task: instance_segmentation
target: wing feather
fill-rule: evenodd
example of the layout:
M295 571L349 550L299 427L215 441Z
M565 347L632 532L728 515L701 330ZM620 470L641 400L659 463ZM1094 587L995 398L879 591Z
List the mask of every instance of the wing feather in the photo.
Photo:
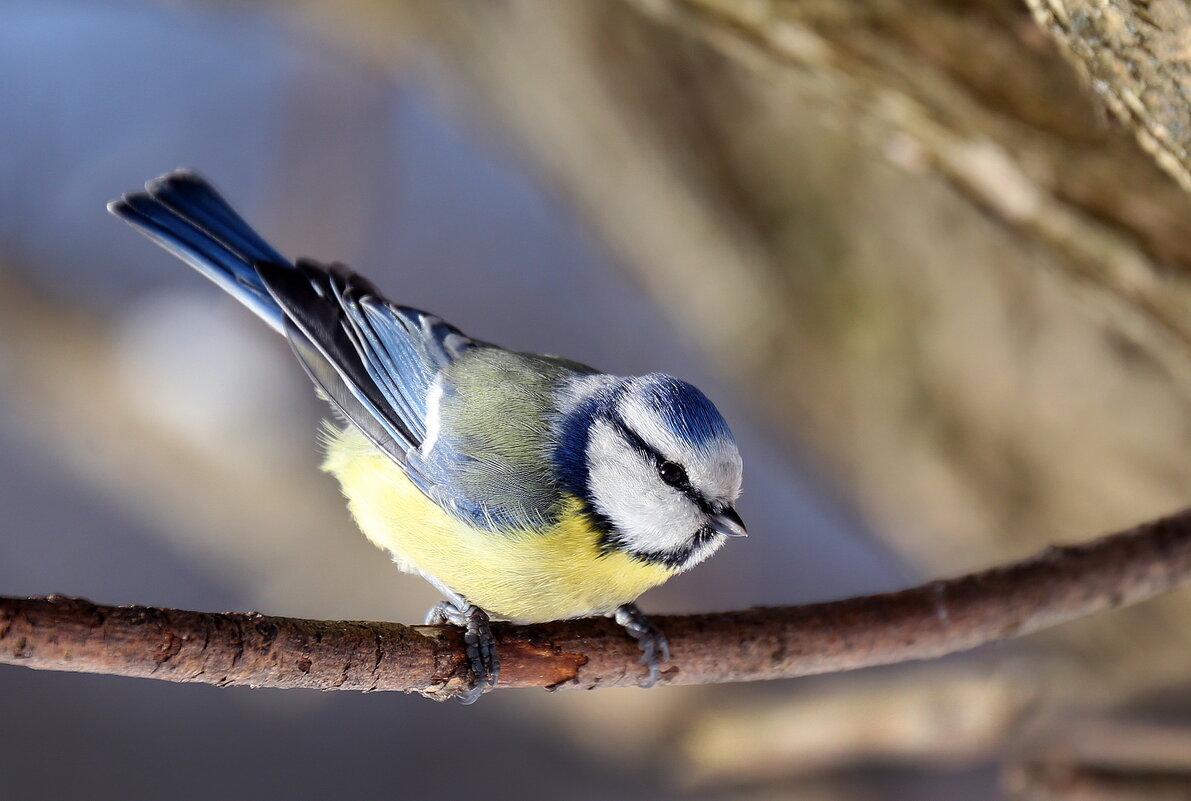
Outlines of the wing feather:
M392 408L366 367L350 326L344 324L345 314L334 293L330 270L300 260L296 268L264 263L256 266L263 283L285 314L288 334L297 356L311 377L337 406L346 417L368 434L379 425L386 435L382 440L369 436L375 444L399 462L404 464L406 452L417 447L420 441ZM341 381L332 381L327 371L328 365Z
M435 315L386 301L370 283L341 265L302 260L292 264L260 237L204 178L181 169L147 183L145 193L132 193L112 203L108 208L206 275L285 335L314 385L339 413L400 466L421 490L446 509L485 528L522 530L547 524L559 500L546 453L554 393L566 376L591 369L547 357L516 354L470 338Z
M383 430L400 448L400 462L407 463L409 453L419 447L427 436L428 398L432 384L445 367L477 343L434 315L385 301L370 283L339 265L324 265L308 260L299 260L295 268L282 268L267 264L257 265L262 282L284 312L293 329L303 337L294 350L313 378L332 399L346 386L359 407L377 420ZM343 387L328 380L325 366L316 362L315 352L341 376ZM367 433L369 429L344 407L350 405L340 401L341 411Z

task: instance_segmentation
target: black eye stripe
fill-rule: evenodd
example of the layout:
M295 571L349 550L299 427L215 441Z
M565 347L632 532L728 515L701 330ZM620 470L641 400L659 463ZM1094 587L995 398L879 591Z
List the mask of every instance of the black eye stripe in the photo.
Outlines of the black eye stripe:
M684 494L706 514L715 514L710 502L690 484L685 469L679 464L666 459L658 450L650 445L636 432L631 429L619 414L610 414L609 420L626 441L635 449L652 460L659 471L659 477L668 484ZM682 471L684 482L677 484L666 480L661 474L662 467L667 464L673 464Z
M625 440L635 449L644 454L657 463L664 461L662 454L650 445L626 424L622 417L618 415L612 415L610 420Z

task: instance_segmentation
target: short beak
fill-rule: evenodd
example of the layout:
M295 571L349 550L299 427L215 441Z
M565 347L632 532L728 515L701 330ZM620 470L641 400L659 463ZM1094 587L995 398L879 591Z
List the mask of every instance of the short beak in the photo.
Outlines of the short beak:
M747 537L747 530L742 520L734 508L729 507L723 511L710 517L708 523L712 529L728 537Z

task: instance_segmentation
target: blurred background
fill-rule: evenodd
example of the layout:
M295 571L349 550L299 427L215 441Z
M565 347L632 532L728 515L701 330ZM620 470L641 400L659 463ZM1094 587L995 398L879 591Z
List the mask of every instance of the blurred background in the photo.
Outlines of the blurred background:
M1050 541L1076 541L1181 507L1191 496L1191 310L1184 231L1191 202L1105 117L1021 8L993 0L918 8L929 44L888 4L850 11L729 2L460 3L0 0L0 532L0 593L81 595L95 601L340 619L420 620L436 594L398 571L354 529L333 482L319 472L314 429L324 412L285 343L206 281L105 213L104 203L179 165L205 173L281 252L349 263L399 302L432 310L472 334L513 348L565 355L622 375L664 370L700 385L731 420L747 464L741 510L753 536L642 599L648 612L691 612L798 603L882 591L1028 554ZM1021 793L1033 758L1058 746L1104 759L1187 768L1191 647L1186 594L944 662L765 685L562 693L500 691L470 709L398 695L226 689L0 667L0 775L10 798L332 797L986 799Z

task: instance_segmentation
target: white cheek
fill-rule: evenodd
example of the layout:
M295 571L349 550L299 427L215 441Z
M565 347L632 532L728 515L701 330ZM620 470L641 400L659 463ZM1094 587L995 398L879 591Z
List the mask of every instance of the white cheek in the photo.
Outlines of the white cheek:
M692 534L704 524L704 516L686 496L661 481L651 460L632 448L604 421L597 421L593 426L588 447L589 480L591 493L598 510L611 520L632 550L657 551L673 549L686 543Z

